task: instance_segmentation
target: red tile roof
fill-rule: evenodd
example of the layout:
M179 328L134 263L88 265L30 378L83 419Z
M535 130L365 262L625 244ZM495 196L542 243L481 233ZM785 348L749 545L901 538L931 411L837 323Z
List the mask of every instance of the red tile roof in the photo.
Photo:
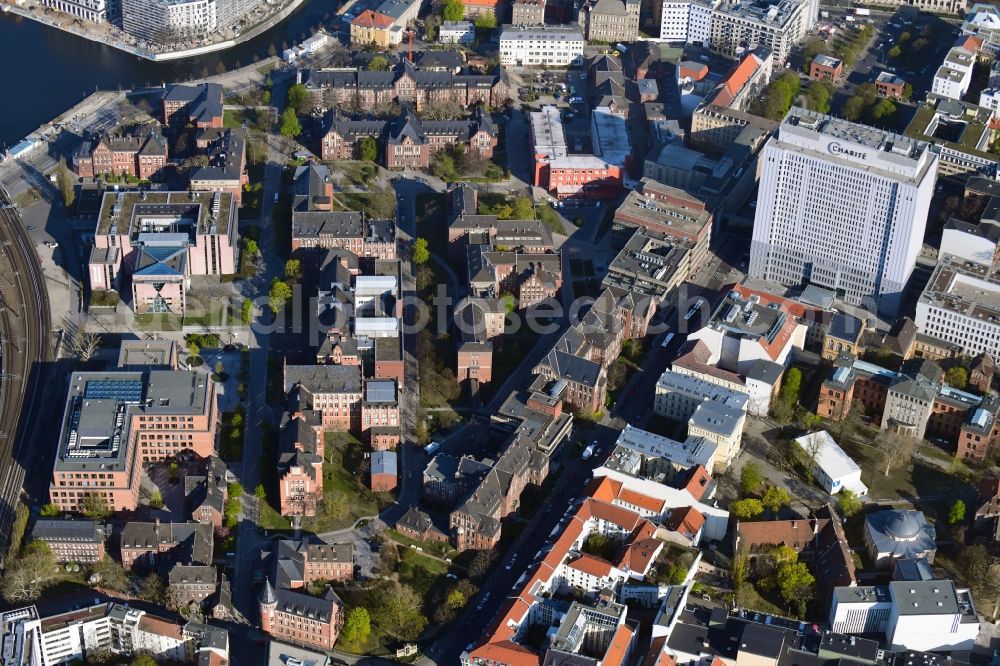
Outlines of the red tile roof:
M601 662L602 666L620 666L624 664L634 637L634 633L627 625L621 624L617 629Z
M473 662L480 661L495 664L503 664L509 666L538 666L541 662L541 656L528 648L509 640L488 643L473 650L470 655Z
M729 106L758 69L762 65L754 54L748 53L743 59L736 68L725 81L722 89L714 99L712 103L722 106Z
M617 499L621 502L659 513L663 508L664 504L664 500L659 500L642 494L630 489L622 489L619 494Z
M389 16L372 10L366 10L356 17L350 24L360 27L386 29L393 23L393 19Z
M601 558L585 553L583 553L576 559L568 563L568 566L593 576L601 578L609 576L613 567L611 563Z
M639 573L645 575L652 563L658 555L663 546L663 542L654 538L644 538L632 542L626 547L618 564L619 567L627 566L629 571Z
M703 527L705 522L704 515L699 511L693 507L683 507L673 511L665 526L669 530L678 532L688 539L693 539Z
M712 478L703 466L699 465L691 470L691 473L685 488L696 500L701 501L711 485Z

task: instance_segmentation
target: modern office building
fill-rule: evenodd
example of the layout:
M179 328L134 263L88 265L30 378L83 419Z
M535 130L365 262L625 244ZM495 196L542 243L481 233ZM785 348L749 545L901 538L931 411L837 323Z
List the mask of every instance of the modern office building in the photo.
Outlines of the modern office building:
M142 42L161 44L168 44L179 41L203 37L211 34L219 28L216 6L216 0L122 0L122 24L124 31Z
M219 276L235 273L237 238L237 201L231 192L108 192L104 194L94 234L94 243L88 265L91 290L121 289L125 284L124 275L131 275L132 306L137 313L183 313L187 306L187 293L192 275Z
M764 148L749 268L750 275L790 286L813 284L833 290L847 303L864 304L890 314L896 313L922 244L937 171L937 157L924 142L794 107Z
M884 634L887 646L893 650L941 651L970 650L975 642L981 625L969 590L957 589L953 581L952 580L894 581L885 586L837 587L834 591L829 619L833 631L848 634Z
M214 454L219 419L215 383L204 373L155 370L147 372L118 371L104 372L76 372L72 376L64 410L49 493L50 501L65 511L77 511L88 495L96 494L114 511L134 510L137 506L142 464L172 459L183 451L193 451L203 458Z
M500 64L509 67L521 67L537 65L546 65L564 67L578 63L582 60L585 41L583 34L578 27L549 25L544 27L530 27L505 25L502 30L499 43Z

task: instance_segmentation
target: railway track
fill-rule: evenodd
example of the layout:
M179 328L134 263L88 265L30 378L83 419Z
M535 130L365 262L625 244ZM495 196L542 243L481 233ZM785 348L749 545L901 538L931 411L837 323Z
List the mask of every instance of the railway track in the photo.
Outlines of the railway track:
M38 397L42 383L39 378L40 365L50 360L52 352L50 342L51 316L44 276L36 253L28 237L21 218L5 190L0 187L0 358L2 362L0 369L0 559L7 552L10 530L27 472L25 465L30 459L43 464L49 458L43 447L50 443L37 441L33 425L37 409L52 415L60 411L60 406L38 406Z

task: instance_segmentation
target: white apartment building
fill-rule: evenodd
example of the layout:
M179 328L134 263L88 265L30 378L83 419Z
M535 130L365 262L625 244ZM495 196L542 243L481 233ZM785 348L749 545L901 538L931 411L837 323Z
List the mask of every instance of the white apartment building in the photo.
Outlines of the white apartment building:
M443 44L472 44L475 40L475 28L473 23L469 21L444 21L440 27L438 41Z
M962 47L955 47L948 52L942 64L938 69L933 80L931 92L938 95L957 100L961 100L970 87L973 68L976 60L974 53Z
M43 618L33 606L4 613L0 618L4 635L4 662L26 666L46 666L68 663L90 663L88 657L96 653L108 651L117 656L129 657L141 652L148 653L159 659L182 663L193 663L214 654L223 661L228 660L228 634L224 630L193 622L182 624L116 603L104 603ZM8 642L8 636L17 638Z
M924 142L793 107L762 151L760 177L749 268L749 275L790 286L810 283L835 291L845 302L856 305L865 304L894 315L921 248L939 160Z
M1000 282L992 273L990 264L960 261L950 256L944 256L939 262L918 301L914 322L921 333L933 336L961 346L965 355L975 356L985 351L996 359L1000 353Z
M107 21L107 5L106 0L42 0L43 6L95 23L101 23Z
M663 0L660 11L660 39L669 42L688 42L689 28L689 21L692 3L687 0Z
M712 49L728 57L739 58L758 47L765 47L771 50L773 57L773 66L775 70L782 68L790 52L807 34L816 22L818 10L818 0L781 0L773 3L755 2L726 2L716 5L712 11L709 41Z
M710 41L712 14L714 9L722 0L664 0L660 6L660 39L669 42L679 42L708 46Z
M535 27L504 25L499 41L500 63L505 66L520 67L543 65L566 67L581 61L585 43L583 35L579 28L555 26Z
M216 0L122 0L122 23L124 31L140 40L152 43L160 43L164 44L209 35L219 27Z
M971 650L979 633L979 621L969 590L957 590L952 580L936 579L927 581L894 581L885 586L837 587L834 591L829 620L833 632L849 634L880 633L885 635L887 645L893 650L938 651Z

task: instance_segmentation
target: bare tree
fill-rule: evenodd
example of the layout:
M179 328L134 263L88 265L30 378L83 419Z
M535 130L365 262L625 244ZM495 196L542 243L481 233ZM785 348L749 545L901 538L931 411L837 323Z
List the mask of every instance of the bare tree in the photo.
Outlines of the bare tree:
M101 346L101 335L94 333L88 333L81 330L73 337L71 344L71 350L73 354L77 356L81 363L86 363L92 359Z
M877 441L877 445L885 465L883 474L888 475L893 468L910 459L917 446L917 441L911 434L898 430L883 430Z

